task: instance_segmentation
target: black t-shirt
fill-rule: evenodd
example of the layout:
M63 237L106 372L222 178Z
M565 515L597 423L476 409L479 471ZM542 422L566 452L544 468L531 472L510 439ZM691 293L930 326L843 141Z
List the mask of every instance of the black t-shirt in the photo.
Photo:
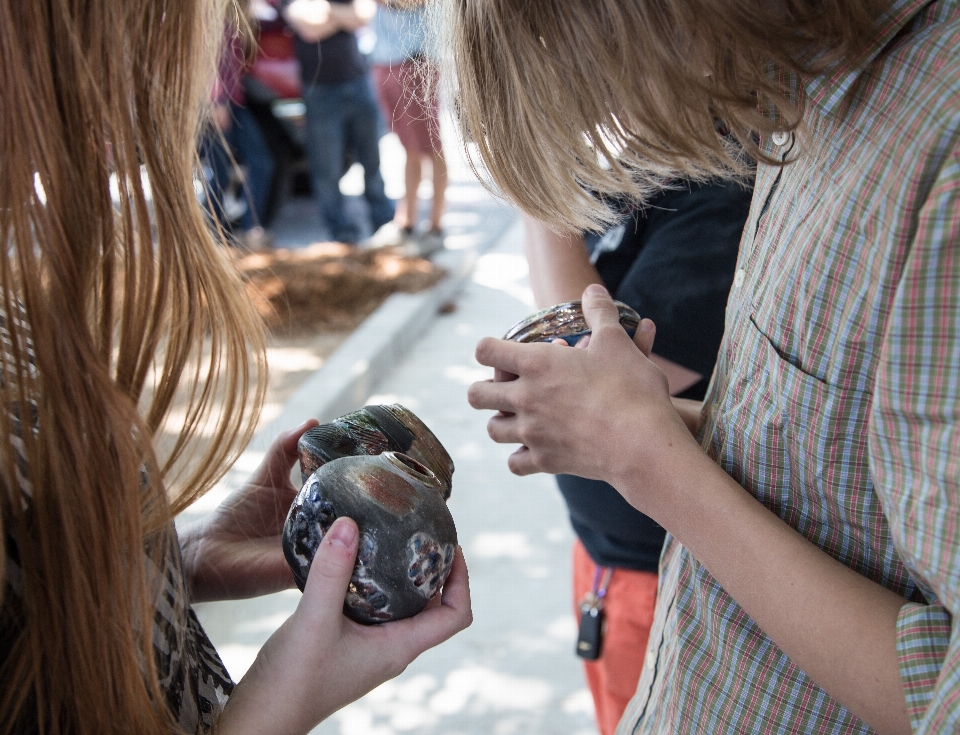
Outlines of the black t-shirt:
M617 249L600 254L595 264L602 279L613 295L656 323L655 353L705 376L699 383L681 394L685 398L702 399L716 360L723 333L725 307L734 272L741 234L749 211L752 192L734 183L713 183L663 192L645 210L634 214ZM557 483L567 503L573 527L595 564L656 572L665 533L663 528L628 504L616 490L606 483L560 474Z
M363 77L367 72L366 62L359 50L355 33L339 31L331 36L319 42L307 43L297 35L295 39L296 54L299 62L303 86L307 87L320 84L337 84L351 81ZM353 0L329 0L333 3L348 4ZM282 7L286 9L294 0L283 0Z

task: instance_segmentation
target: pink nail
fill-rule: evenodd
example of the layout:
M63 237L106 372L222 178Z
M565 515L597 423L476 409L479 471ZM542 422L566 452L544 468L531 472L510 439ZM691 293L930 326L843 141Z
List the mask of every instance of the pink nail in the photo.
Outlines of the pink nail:
M357 529L355 525L341 518L336 520L327 533L327 537L331 544L337 544L348 549L352 548L356 540L357 533Z

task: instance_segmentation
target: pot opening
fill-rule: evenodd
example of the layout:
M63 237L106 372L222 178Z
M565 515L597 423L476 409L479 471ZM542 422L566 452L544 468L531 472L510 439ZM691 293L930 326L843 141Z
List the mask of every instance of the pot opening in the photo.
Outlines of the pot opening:
M404 471L415 475L426 484L439 486L440 482L434 473L428 468L408 455L397 452L384 452L382 456L399 468Z

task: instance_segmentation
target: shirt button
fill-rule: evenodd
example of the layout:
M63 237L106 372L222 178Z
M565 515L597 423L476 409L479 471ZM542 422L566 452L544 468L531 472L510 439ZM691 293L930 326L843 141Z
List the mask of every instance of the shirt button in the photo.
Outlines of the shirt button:
M644 664L646 668L652 670L655 665L655 657L652 655L647 655Z
M741 268L736 271L734 278L734 286L739 289L743 284L745 280L745 271Z
M782 147L788 142L789 138L789 133L785 131L777 131L772 134L771 139L773 143L777 146Z

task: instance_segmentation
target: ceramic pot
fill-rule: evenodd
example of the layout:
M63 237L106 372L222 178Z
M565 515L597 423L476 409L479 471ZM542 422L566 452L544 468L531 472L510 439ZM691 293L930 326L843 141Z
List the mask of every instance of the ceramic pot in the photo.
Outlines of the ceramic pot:
M420 612L445 581L451 568L457 544L456 527L443 496L444 486L431 470L410 456L391 451L373 455L347 456L327 461L309 476L290 508L283 532L283 550L299 588L303 590L316 551L323 537L338 516L346 516L356 521L360 533L358 557L344 604L344 614L359 623L372 624L409 617Z
M584 318L581 300L562 303L542 310L526 318L509 329L502 339L524 343L535 342L547 342L561 337L571 346L591 332ZM620 323L632 338L639 324L641 318L636 311L622 302L616 301L619 312Z
M332 460L348 456L375 455L387 451L404 453L430 469L442 483L444 499L449 498L452 488L453 461L437 438L423 422L407 408L397 404L368 406L305 432L299 441L298 446L302 482L322 465Z

